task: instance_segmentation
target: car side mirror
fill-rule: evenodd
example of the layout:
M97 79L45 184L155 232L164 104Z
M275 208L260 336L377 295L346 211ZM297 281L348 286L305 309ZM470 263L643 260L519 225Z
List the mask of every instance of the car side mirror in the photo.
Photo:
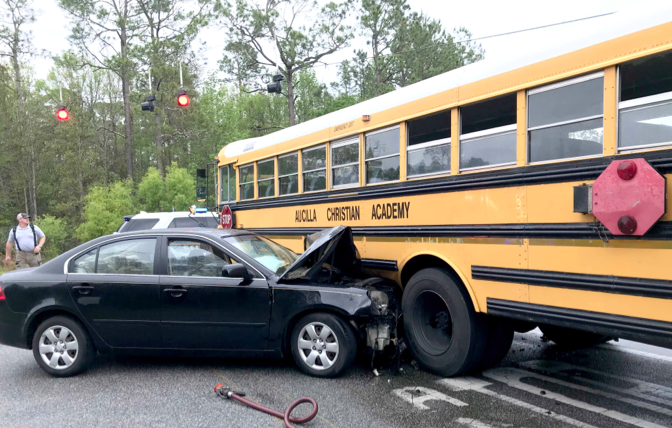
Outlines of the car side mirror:
M225 265L222 269L222 277L227 278L241 278L247 280L252 279L252 276L247 269L245 265L238 263L234 264Z

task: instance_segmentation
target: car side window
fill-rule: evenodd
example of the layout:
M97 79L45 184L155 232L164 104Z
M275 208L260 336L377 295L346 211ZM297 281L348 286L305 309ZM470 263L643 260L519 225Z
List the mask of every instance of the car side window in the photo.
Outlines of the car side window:
M73 260L71 272L74 273L84 273L91 274L95 273L96 264L96 259L98 248L94 248L80 256L77 259Z
M229 256L218 248L201 241L178 239L169 241L168 250L168 261L169 275L176 276L215 277L222 277L222 268L232 262Z
M101 246L99 251L97 267L97 273L116 274L152 275L154 272L154 261L156 242L156 238L138 239L120 241L113 243Z

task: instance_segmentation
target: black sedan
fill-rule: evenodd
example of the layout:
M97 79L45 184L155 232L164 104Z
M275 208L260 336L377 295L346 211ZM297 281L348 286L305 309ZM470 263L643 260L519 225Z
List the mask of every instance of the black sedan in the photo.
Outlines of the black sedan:
M336 227L313 237L314 243L300 256L266 238L244 230L179 229L142 231L117 234L96 239L67 252L40 267L12 272L0 276L0 344L32 350L38 364L46 373L61 377L72 376L85 370L97 352L121 354L176 354L240 357L282 357L291 354L301 370L313 376L336 377L350 367L361 344L379 352L396 343L397 307L395 284L380 278L365 278L349 227Z

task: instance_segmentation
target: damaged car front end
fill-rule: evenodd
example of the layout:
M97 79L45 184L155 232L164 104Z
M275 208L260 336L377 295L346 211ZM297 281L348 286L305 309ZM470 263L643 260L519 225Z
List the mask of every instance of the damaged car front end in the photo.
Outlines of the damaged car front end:
M311 246L277 279L277 291L289 286L296 288L307 287L320 294L309 297L304 294L301 298L312 299L317 310L329 307L338 311L341 316L346 318L358 337L359 347L372 358L370 364L394 368L399 367L401 352L403 345L399 332L401 311L401 291L394 281L380 277L370 277L363 271L358 251L353 242L352 230L348 227L340 226L309 236L307 240ZM285 293L276 292L276 299Z

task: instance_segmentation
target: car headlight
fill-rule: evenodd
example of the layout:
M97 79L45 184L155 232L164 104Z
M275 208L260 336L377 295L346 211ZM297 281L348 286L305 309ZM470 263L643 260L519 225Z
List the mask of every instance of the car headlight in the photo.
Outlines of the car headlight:
M375 308L376 312L382 315L386 315L388 310L389 303L389 299L386 293L379 290L369 290L368 293L372 303L372 307Z

